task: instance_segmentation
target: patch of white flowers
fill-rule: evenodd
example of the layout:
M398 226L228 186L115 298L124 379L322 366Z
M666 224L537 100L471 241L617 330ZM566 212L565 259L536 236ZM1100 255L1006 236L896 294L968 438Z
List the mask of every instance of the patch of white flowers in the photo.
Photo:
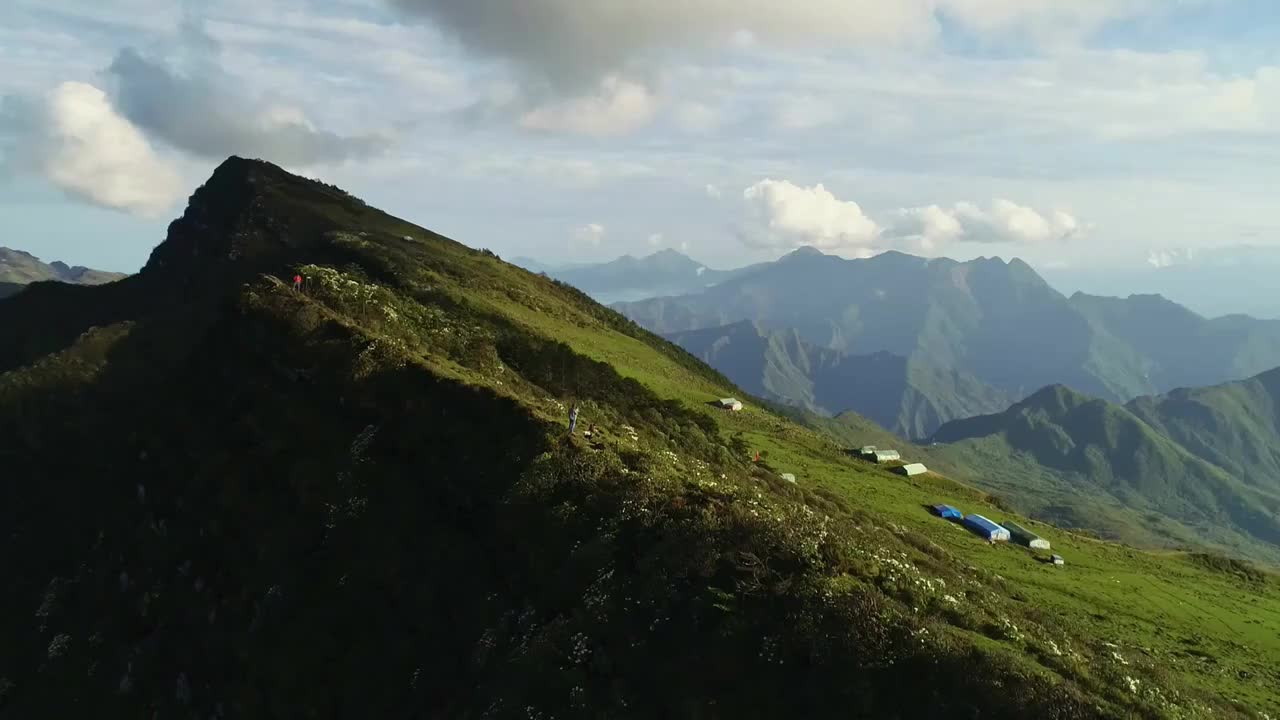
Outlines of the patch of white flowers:
M591 651L587 636L580 632L574 635L572 639L572 646L570 654L571 661L575 664L582 664L589 660L591 655Z
M782 657L778 639L772 636L764 636L761 641L761 647L758 656L764 663L782 665L784 661Z
M1007 618L1002 616L1000 620L1001 627L1005 630L1009 637L1017 641L1021 642L1025 636L1014 623Z

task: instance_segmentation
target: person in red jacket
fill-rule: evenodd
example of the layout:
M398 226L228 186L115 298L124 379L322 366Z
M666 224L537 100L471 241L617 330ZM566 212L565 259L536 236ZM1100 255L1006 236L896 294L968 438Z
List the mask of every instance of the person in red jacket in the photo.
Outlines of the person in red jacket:
M302 285L303 279L300 274L296 274L293 279L293 289L296 291L300 290Z

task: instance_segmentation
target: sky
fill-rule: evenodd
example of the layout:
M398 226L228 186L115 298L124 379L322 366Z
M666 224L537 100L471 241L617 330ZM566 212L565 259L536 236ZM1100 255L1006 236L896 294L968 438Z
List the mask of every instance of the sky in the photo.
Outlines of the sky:
M0 245L117 272L138 270L195 188L230 154L261 158L338 185L376 206L476 247L552 262L590 262L675 247L716 268L767 260L806 244L850 258L892 249L929 256L1023 258L1049 275L1105 278L1236 255L1280 254L1280 142L1280 6L1267 0L648 0L5 0L0 7Z

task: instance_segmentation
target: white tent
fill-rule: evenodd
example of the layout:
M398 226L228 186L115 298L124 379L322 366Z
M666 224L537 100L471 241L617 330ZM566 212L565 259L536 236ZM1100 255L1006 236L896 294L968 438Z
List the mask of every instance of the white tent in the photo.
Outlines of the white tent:
M894 469L894 472L910 477L928 473L926 466L919 463L911 463Z

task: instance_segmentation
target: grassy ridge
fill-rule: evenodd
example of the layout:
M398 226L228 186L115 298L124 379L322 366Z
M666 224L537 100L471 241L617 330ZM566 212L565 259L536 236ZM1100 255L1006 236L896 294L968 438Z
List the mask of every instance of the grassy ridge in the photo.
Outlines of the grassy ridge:
M1250 717L1276 711L1280 584L1204 558L1148 554L1044 528L1071 565L1051 569L1016 547L991 548L921 507L940 500L1002 518L983 493L939 477L899 478L849 458L834 438L756 406L728 415L705 404L738 389L684 352L569 289L367 208L357 200L256 164L241 168L251 190L224 172L212 189L249 195L250 216L226 219L241 256L207 293L75 336L60 352L0 376L0 434L18 439L6 455L0 524L12 537L14 590L3 598L0 699L17 716L134 717L149 709L242 717L331 716L356 708L370 716L555 717ZM181 224L152 260L177 263L193 239L212 257L227 256L216 235L184 237ZM576 400L602 435L590 443L563 435L565 408ZM236 208L199 192L187 219L200 228L199 207ZM294 293L278 279L299 270L309 279L305 293Z

